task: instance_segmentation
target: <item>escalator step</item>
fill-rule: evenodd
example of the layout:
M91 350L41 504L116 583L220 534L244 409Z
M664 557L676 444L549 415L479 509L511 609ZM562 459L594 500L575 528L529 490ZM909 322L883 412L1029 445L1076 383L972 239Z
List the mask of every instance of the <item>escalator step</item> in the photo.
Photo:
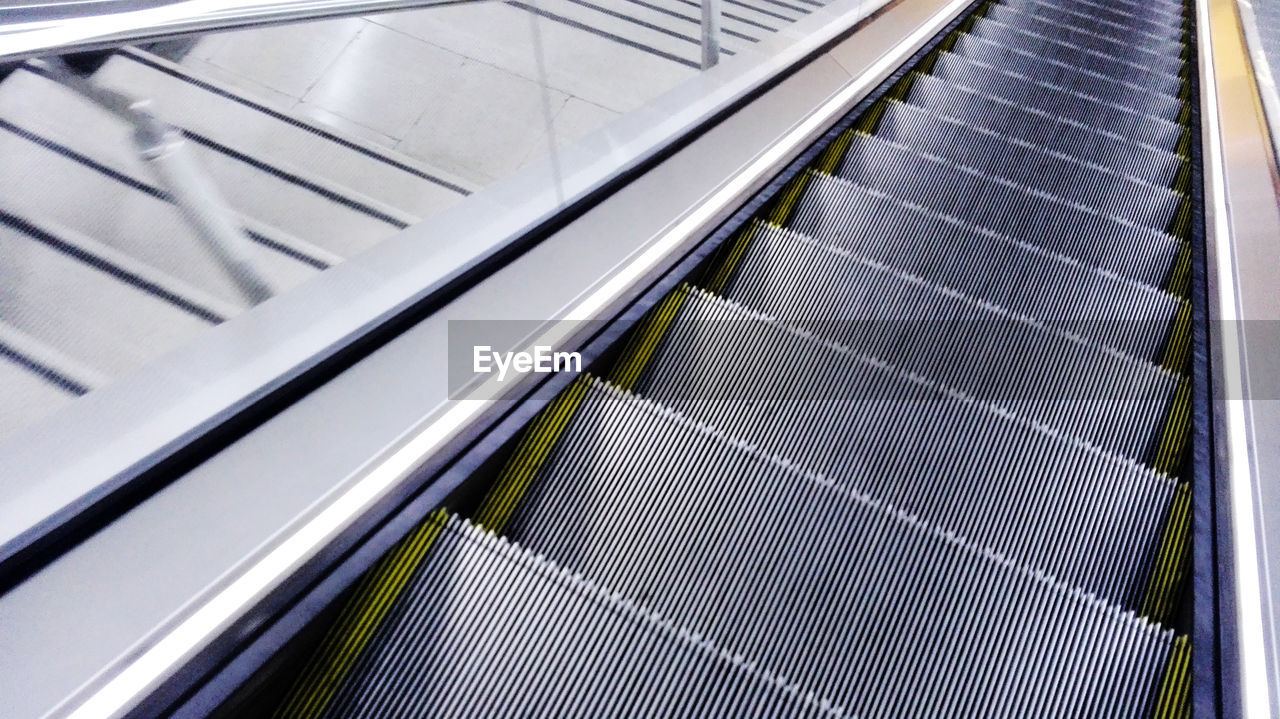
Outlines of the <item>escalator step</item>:
M1120 246L1118 251L1144 255L1176 252L1177 242L1160 230L1172 220L1176 206L1172 198L1160 208L1134 208L1133 214L1144 215L1147 223L1142 225L1124 218L1101 214L1041 191L1003 180L887 140L858 133L852 139L845 157L835 175L884 192L900 199L1069 256L1088 256L1100 252L1099 248Z
M695 635L609 591L458 518L437 514L427 521L436 525L434 543L393 609L321 716L347 719L434 716L504 717L523 716L589 717L620 715L643 717L694 717L717 715L772 717L840 717L841 713Z
M977 92L930 75L919 75L912 83L906 101L946 117L996 132L1039 146L1052 146L1056 151L1084 162L1092 163L1164 187L1171 186L1184 160L1173 152L1138 142L1120 135ZM1168 139L1173 143L1177 137L1171 134Z
M1174 42L1159 44L1153 47L1145 43L1126 42L1096 31L1081 29L1049 18L1035 12L1026 12L1007 5L999 4L991 7L984 17L1014 27L1049 37L1055 37L1083 48L1088 48L1147 67L1157 69L1168 74L1178 75L1185 67L1186 61L1180 58L1181 44Z
M1045 421L1061 412L1060 400L1092 400L1094 412L1108 415L1107 421L1128 420L1140 426L1156 425L1177 385L1177 377L1148 362L1137 360L1066 333L1056 332L1029 318L861 258L837 258L823 266L788 267L794 258L773 256L777 264L757 263L742 267L724 295L743 306L807 332L955 388L967 394L1000 403ZM1072 427L1100 445L1138 459L1151 438L1142 433L1125 438ZM1070 416L1084 408L1071 407Z
M911 515L832 484L652 404L594 382L506 529L512 539L724 647L746 657L860 717L1055 715L1054 704L1063 700L1075 716L1138 716L1150 706L1174 642L1170 632L926 524ZM1007 627L1019 627L1015 640L1006 636Z
M1184 11L1179 8L1168 8L1160 15L1160 6L1139 11L1140 16L1130 9L1121 9L1117 4L1101 4L1079 0L1074 0L1070 3L1052 4L1038 0L1003 0L1002 4L1019 9L1045 8L1072 18L1085 28L1102 27L1112 32L1127 33L1139 33L1169 42L1177 42L1182 35L1182 27L1184 20Z
M1075 202L1098 212L1149 224L1168 217L1185 198L1167 187L1161 187L1093 165L1083 164L1073 158L1056 152L1054 145L1034 146L988 130L976 129L970 124L947 119L925 110L891 100L877 125L875 136L972 168L982 173ZM1155 208L1157 214L1145 214Z
M1022 106L1081 123L1089 127L1110 132L1169 151L1175 151L1182 129L1176 122L1141 111L1127 105L1108 101L1095 94L1087 83L1082 86L1058 83L1064 78L1035 77L1018 73L1006 67L984 63L953 53L944 53L934 65L933 74L942 80Z
M1108 0L1102 3L1095 0L1083 0L1079 4L1085 7L1105 8L1110 9L1133 16L1143 16L1153 13L1166 18L1176 19L1185 15L1185 6L1175 0L1154 0L1146 4L1140 0Z
M1011 253L1018 258L1008 269L1027 266L1028 253L1090 269L1095 268L1154 287L1161 285L1176 260L1180 244L1157 234L1154 241L1147 241L1150 235L1121 226L1126 232L1107 243L1085 243L1074 237L1051 243L1023 232L1031 241L1000 235L957 218L838 177L813 172L791 220L792 228L922 276L931 276L926 264L951 266L950 277L965 271L975 272L975 282L984 270L980 262L982 251L991 251L992 272L1001 269L1000 258ZM952 257L918 256L935 239L952 238L955 244L941 245L957 253L953 263Z
M740 275L755 284L762 282L778 283L778 296L791 296L796 304L788 314L808 319L830 316L837 321L854 317L835 313L845 308L834 306L811 289L837 287L851 272L845 268L858 264L881 264L957 292L966 294L1064 331L1071 332L1141 359L1156 361L1163 355L1166 336L1182 303L1169 294L1120 279L997 237L945 222L912 222L909 213L902 211L903 231L880 231L834 240L831 245L773 226L762 225L753 235L740 264ZM839 181L827 180L810 187L808 193L819 196L833 189L856 193L858 188L830 188ZM864 192L861 200L894 209L891 203ZM943 247L947 248L947 261L938 261ZM803 205L799 212L806 216L815 214Z
M1018 318L988 316L956 322L909 315L900 320L813 323L819 332L850 334L865 350L790 324L699 292L692 292L680 306L664 340L654 352L646 379L662 384L636 384L638 390L661 401L677 397L723 400L735 397L782 400L855 399L864 396L856 370L869 364L886 364L937 387L992 404L1063 435L1138 461L1149 461L1175 398L1178 377L1153 365L1104 352L1078 342L1065 342ZM887 290L923 302L937 298L922 283L902 283ZM957 329L974 333L973 348L941 334ZM959 299L951 307L968 308ZM943 364L946 359L962 360L956 364Z
M992 8L1004 13L1016 13L1036 17L1053 23L1057 26L1106 38L1122 44L1137 39L1142 47L1162 55L1177 57L1183 53L1184 49L1180 33L1167 28L1151 30L1144 28L1136 28L1099 17L1070 7L1029 0L1025 2L1002 2Z
M1184 47L1179 36L1169 37L1169 33L1161 31L1153 33L1140 28L1127 27L1101 19L1095 16L1077 14L1065 8L1054 6L1047 6L1031 2L1020 5L1009 3L1001 3L999 7L1006 11L1035 17L1055 24L1073 31L1092 34L1116 42L1132 41L1136 40L1145 48L1157 53L1171 57L1183 57Z
M1007 72L1036 78L1043 82L1070 89L1086 89L1091 96L1170 121L1175 121L1182 109L1175 92L1157 88L1150 88L1131 82L1116 80L1101 74L1034 54L1015 47L998 45L971 35L960 36L952 51L974 61L1000 68Z
M1151 549L1160 532L1174 486L1171 481L1142 466L988 402L968 397L894 366L818 341L767 319L695 292L689 293L633 388L641 395L831 479L837 485L882 500L1124 606L1136 607L1143 595ZM1063 548L1053 537L1093 536L1091 548L1079 555ZM1010 455L1026 457L1014 473L1002 460ZM1108 535L1094 531L1103 526L1124 526L1126 530ZM922 487L920 477L947 478Z
M1045 36L1030 30L1010 26L988 18L983 18L976 23L970 32L972 36L996 44L1018 47L1021 52L1031 53L1114 79L1121 79L1127 82L1140 84L1154 91L1172 95L1177 93L1181 86L1180 66L1167 70L1149 64L1139 65L1133 61L1106 54L1097 50L1081 48L1064 40Z

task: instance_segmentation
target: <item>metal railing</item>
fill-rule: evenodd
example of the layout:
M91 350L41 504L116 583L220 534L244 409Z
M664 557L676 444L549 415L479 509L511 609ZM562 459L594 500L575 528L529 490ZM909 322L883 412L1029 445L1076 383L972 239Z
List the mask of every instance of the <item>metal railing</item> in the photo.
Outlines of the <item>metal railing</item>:
M701 7L702 52L701 69L705 71L718 63L720 54L721 20L721 6L722 0L702 0Z

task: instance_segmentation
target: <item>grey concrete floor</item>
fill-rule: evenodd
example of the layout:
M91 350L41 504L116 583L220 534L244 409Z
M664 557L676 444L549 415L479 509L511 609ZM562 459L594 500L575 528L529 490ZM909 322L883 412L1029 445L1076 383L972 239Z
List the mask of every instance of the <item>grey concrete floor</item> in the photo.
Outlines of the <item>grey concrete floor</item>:
M225 80L295 113L380 144L481 185L487 185L546 153L550 144L563 145L637 107L697 72L693 69L599 35L542 18L505 3L486 2L360 18L352 18L214 35L203 39L181 62L191 70ZM541 40L547 84L540 84L535 44ZM548 143L546 111L550 111L555 143Z

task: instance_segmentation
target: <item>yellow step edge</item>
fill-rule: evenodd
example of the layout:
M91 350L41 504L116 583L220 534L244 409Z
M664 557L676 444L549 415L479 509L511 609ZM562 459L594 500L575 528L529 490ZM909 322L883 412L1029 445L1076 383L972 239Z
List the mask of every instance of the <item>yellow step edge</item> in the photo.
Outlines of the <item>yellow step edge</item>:
M1189 196L1190 192L1191 172L1191 165L1188 159L1183 158L1170 188L1184 197Z
M1171 476L1177 476L1190 419L1190 383L1184 376L1178 382L1152 466L1159 471Z
M715 268L709 279L703 285L704 289L716 294L722 294L747 249L761 227L761 223L757 220L752 220L747 226L740 230L733 238L723 254L723 259Z
M887 100L881 100L870 107L858 118L856 122L847 133L852 140L853 134L874 135L887 105ZM829 170L822 170L830 174L836 174L838 163Z
M501 469L497 478L485 494L473 518L476 523L495 534L502 532L533 479L550 453L587 392L592 378L583 373L540 412L518 441L516 447Z
M1176 489L1160 543L1154 558L1140 612L1145 616L1167 624L1172 620L1177 598L1185 574L1191 521L1189 484L1183 481Z
M827 174L833 174L842 162L854 135L853 130L846 130L837 137L821 154L814 166L818 170Z
M766 219L773 224L785 227L791 218L800 198L810 181L810 172L802 172L794 178L787 184L769 212Z
M1187 636L1178 636L1174 641L1156 696L1155 706L1151 715L1152 719L1173 719L1190 715L1190 648Z
M1190 348L1191 330L1191 303L1185 299L1179 301L1179 307L1175 315L1167 343L1161 361L1162 367L1175 372L1181 372L1186 366Z
M1190 199L1184 195L1179 207L1169 225L1166 233L1172 237L1181 240L1185 240L1188 236L1191 223L1191 206Z
M670 293L644 316L630 335L620 354L609 371L607 378L613 384L625 390L632 391L643 370L680 308L688 297L689 287L683 284Z
M308 719L321 716L339 690L381 623L444 527L448 517L445 510L437 509L408 536L403 539L362 578L338 618L326 633L319 647L273 716L277 719Z
M1169 280L1166 285L1166 289L1169 293L1181 298L1189 297L1190 293L1191 247L1189 242L1183 242L1178 252Z

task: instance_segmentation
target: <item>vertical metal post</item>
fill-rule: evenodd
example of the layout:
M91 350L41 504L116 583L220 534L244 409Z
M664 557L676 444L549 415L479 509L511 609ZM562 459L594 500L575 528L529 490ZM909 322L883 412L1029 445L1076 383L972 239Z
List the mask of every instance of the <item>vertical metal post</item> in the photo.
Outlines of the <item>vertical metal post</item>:
M702 56L701 69L706 70L717 64L720 55L721 15L721 0L702 0Z
M529 13L531 36L540 89L549 156L558 205L562 206L566 203L559 157L559 150L555 135L554 120L550 97L550 91L540 28L541 17L538 11L537 0L529 0L534 12Z
M253 257L251 242L234 220L234 215L220 195L215 185L198 164L182 134L147 113L139 112L136 120L134 140L140 155L146 160L169 193L200 241L252 307L272 297L272 287L259 272Z
M59 58L31 60L32 66L133 126L135 145L142 158L147 161L200 241L250 304L255 306L273 295L272 287L260 273L254 262L251 242L234 220L234 215L193 156L181 132L169 126L149 111L147 102L99 85L68 66Z

